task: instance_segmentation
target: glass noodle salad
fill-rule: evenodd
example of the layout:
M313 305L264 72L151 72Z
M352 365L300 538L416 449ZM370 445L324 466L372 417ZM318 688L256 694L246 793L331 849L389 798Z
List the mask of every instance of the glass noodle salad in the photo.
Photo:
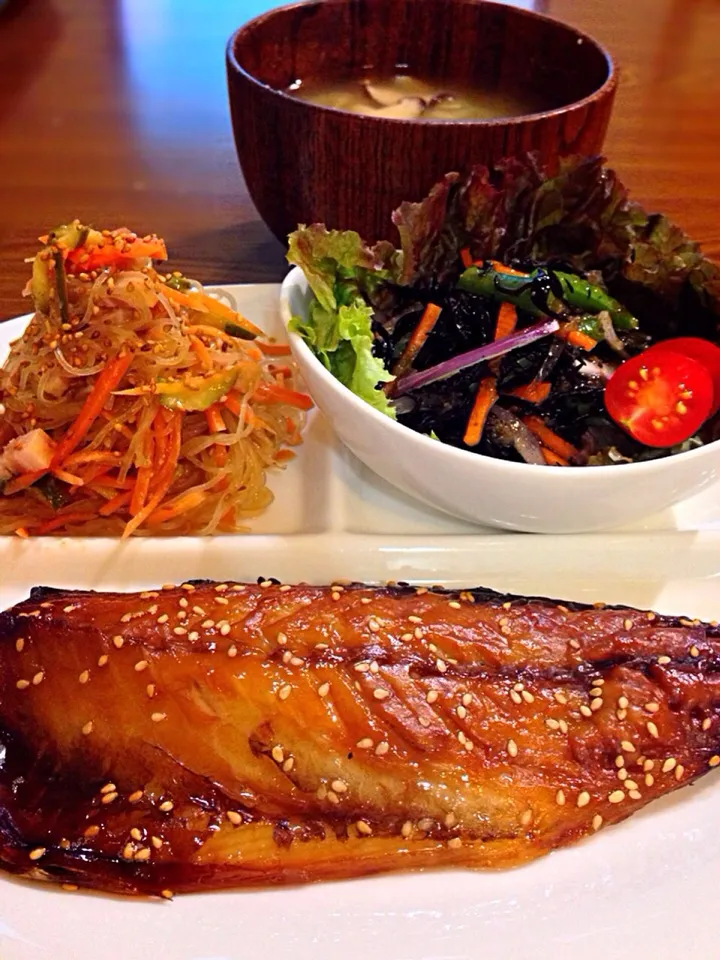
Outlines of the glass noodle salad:
M239 314L228 296L220 300L176 272L164 275L152 263L166 259L165 243L156 236L139 237L125 229L97 231L75 222L51 231L34 260L27 293L33 297L35 312L22 336L13 343L0 375L0 533L110 535L204 534L242 529L243 521L266 508L273 498L265 482L265 470L281 465L295 455L287 447L299 444L304 415L312 401L294 388L295 374L287 346L270 342L259 329Z
M531 158L504 161L491 171L478 166L465 178L449 173L421 203L404 203L392 214L402 242L399 250L385 241L370 247L353 231L328 231L320 224L300 228L290 236L289 261L302 267L314 295L307 317L293 319L293 325L317 356L340 381L379 410L431 438L479 454L538 465L569 466L623 464L678 453L717 439L720 402L720 272L676 226L630 202L620 181L598 158L573 157L548 173Z

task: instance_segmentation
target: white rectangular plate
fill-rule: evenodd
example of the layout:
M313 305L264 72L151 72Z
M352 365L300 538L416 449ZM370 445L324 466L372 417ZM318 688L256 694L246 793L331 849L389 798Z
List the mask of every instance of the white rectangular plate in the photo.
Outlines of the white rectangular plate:
M463 871L418 873L295 888L184 897L172 903L137 902L62 892L0 878L0 960L127 960L143 954L158 960L363 960L374 955L392 960L547 960L581 955L584 960L677 959L709 960L717 956L714 910L720 851L720 786L716 773L590 840L519 869L497 873ZM190 578L253 579L259 576L323 582L335 577L472 585L579 600L618 602L710 619L720 619L720 500L686 504L643 526L647 532L565 537L497 534L436 515L387 488L336 447L326 423L314 416L298 460L269 481L278 499L247 535L194 539L116 541L0 538L0 608L22 599L33 584L132 590ZM276 333L276 287L230 287L248 318Z
M470 524L434 510L393 488L363 465L335 439L327 422L318 414L311 413L298 461L293 461L288 470L274 473L269 482L277 497L270 509L249 525L253 534L291 535L329 532L375 535L382 537L398 535L488 535L500 537L515 536L506 531ZM657 515L618 529L618 532L720 530L720 479L703 492ZM234 296L241 311L270 334L284 338L278 307L280 286L275 284L229 285L222 288ZM4 360L8 343L23 331L27 318L19 318L0 325L0 363Z

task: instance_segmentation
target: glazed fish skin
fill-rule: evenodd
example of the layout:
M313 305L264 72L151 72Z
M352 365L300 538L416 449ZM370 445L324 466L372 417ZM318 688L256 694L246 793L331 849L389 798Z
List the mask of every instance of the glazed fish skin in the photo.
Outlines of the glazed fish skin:
M598 608L537 598L507 597L484 590L452 592L404 587L292 586L263 581L259 584L194 583L140 594L40 591L0 616L0 779L0 866L17 874L115 892L149 894L308 881L408 868L447 865L510 867L597 831L720 764L720 631L714 626L621 607Z

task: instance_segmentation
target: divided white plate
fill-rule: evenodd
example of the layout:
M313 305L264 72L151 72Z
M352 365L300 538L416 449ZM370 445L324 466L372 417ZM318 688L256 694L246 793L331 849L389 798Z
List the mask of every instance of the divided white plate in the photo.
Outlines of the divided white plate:
M547 960L582 955L585 960L622 960L651 956L656 960L710 960L718 955L713 919L720 852L720 783L714 774L591 840L520 869L497 873L429 872L295 888L194 896L157 904L66 893L12 881L0 875L0 960L126 960L145 954L159 960L362 960L375 955L394 960ZM563 538L505 534L473 528L425 509L386 487L337 447L324 421L315 415L297 461L270 479L277 500L247 535L202 539L116 541L0 538L0 607L16 602L35 584L131 590L194 577L253 579L260 575L319 582L335 577L473 585L582 600L623 602L664 611L720 620L720 500L717 489L641 526L644 531ZM277 333L277 286L228 287L250 319ZM0 327L0 358L7 340L23 327L19 320Z

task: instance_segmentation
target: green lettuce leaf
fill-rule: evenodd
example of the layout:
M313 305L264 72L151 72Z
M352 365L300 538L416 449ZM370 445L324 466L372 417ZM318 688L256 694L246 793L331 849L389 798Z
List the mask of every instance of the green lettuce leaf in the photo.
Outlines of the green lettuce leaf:
M381 360L372 354L373 337L372 330L372 308L359 297L352 305L340 307L338 329L342 342L351 346L354 357L349 357L342 370L343 381L354 393L382 412L394 418L396 413L389 403L383 390L378 388L378 384L392 379Z
M628 192L614 171L605 166L602 157L571 157L558 160L553 170L539 166L534 156L501 161L492 169L477 165L464 177L449 173L419 203L403 203L392 216L399 233L402 252L401 283L421 287L453 280L460 271L459 252L467 246L473 259L560 258L579 271L599 270L609 289L630 298L644 300L648 308L659 308L664 314L668 334L684 329L692 311L699 307L707 315L694 323L708 335L710 322L708 312L714 314L713 333L720 324L720 268L703 255L698 245L664 215L650 214L628 197Z
M372 247L367 246L355 231L327 230L321 223L308 226L301 226L289 236L288 261L302 269L317 300L324 309L335 311L339 302L349 302L354 294L344 289L349 285L368 293L382 280L393 280L397 273L397 254L392 245L385 240Z
M449 172L422 201L402 203L391 217L400 237L398 251L385 241L371 248L353 231L332 231L319 224L300 228L289 237L289 261L301 267L315 296L307 323L297 322L297 328L324 363L348 386L380 409L391 412L384 395L373 386L388 375L371 352L373 320L391 330L399 311L408 303L408 287L416 294L454 285L462 269L460 252L467 247L473 259L561 260L574 270L587 272L638 318L643 332L660 339L681 334L720 340L720 268L704 256L698 245L664 215L650 214L630 199L622 182L600 157L577 156L559 159L550 167L542 167L534 155L503 160L491 168L476 166L465 175ZM352 319L342 308L351 307Z
M339 305L336 310L328 310L316 300L311 304L306 322L294 316L290 327L300 333L319 359L333 375L359 397L386 415L395 418L395 412L382 389L377 385L392 379L381 360L372 354L373 337L372 328L373 307L358 295L352 303Z
M298 331L320 360L342 383L377 409L394 418L395 414L379 384L392 378L381 361L372 354L373 337L372 328L373 308L370 303L378 286L399 278L399 256L390 243L382 242L371 248L353 231L327 230L324 226L317 224L301 228L290 235L287 259L303 270L315 298L310 305L307 319L293 318L290 327Z

